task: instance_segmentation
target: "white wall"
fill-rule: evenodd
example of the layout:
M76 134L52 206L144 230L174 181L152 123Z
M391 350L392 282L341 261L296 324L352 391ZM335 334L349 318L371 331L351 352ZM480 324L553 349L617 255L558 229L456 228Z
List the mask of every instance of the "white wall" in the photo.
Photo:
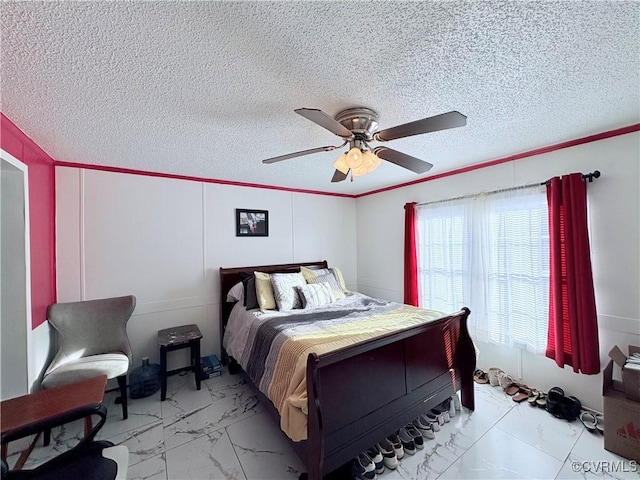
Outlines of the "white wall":
M435 180L357 199L358 287L364 293L397 301L403 300L403 240L404 204L412 201L423 202L454 197L465 194L544 181L553 176L579 171L585 173L600 169L602 176L588 186L590 216L592 261L599 326L601 363L606 364L608 352L615 343L625 349L628 343L640 345L640 154L640 134L633 133ZM497 366L513 376L521 376L525 383L544 390L556 385L563 387L568 394L577 396L586 405L602 411L601 375L577 375L569 368L561 369L545 357L486 344L479 344L480 352L478 366L482 368Z
M195 322L203 333L202 354L220 353L219 324L219 267L228 267L323 260L342 269L348 285L355 287L357 276L355 206L354 199L136 175L63 167L56 169L56 205L58 298L60 302L133 294L137 297L137 306L127 327L134 354L134 366L139 365L142 356L149 356L152 362L159 362L157 330ZM269 237L235 237L235 208L253 208L269 210ZM181 350L169 354L169 367L185 366L188 360L187 351Z

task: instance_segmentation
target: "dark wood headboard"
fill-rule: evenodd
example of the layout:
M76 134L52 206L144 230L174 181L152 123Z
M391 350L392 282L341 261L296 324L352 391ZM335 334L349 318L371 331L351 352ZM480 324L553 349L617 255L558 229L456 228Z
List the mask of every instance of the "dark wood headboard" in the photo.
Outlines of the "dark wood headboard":
M229 316L234 304L233 302L226 302L227 294L232 287L241 281L240 273L252 274L256 271L267 273L292 273L299 272L301 265L311 269L317 269L328 268L327 260L321 261L283 264L224 268L220 267L220 333L221 351L223 360L226 360L226 355L222 346L222 340Z

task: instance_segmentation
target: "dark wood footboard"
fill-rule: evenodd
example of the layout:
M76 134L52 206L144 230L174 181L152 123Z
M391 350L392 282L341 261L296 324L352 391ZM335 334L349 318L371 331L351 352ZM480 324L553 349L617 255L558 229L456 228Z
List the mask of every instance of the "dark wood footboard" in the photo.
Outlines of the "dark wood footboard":
M308 439L294 446L307 466L309 480L318 480L396 430L445 400L461 389L462 404L469 409L474 410L473 373L475 366L475 351L466 326L469 310L465 308L459 312L428 323L320 356L310 354L307 363L307 388L309 403L308 426Z

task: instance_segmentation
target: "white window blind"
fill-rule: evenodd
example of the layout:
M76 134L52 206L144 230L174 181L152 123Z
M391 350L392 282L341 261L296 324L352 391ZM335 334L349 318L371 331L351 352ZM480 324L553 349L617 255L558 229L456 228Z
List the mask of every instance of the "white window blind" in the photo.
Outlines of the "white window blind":
M546 345L549 278L549 245L546 194L545 187L539 187L513 190L417 206L418 257L420 305L427 308L448 312L467 306L473 311L469 319L472 332L477 339L508 346L519 346L535 353L543 353Z

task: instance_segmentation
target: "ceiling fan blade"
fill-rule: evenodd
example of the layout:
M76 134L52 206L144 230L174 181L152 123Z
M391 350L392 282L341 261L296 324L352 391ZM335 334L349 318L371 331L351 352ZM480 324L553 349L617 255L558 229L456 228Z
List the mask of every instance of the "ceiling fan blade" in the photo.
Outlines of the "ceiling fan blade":
M373 152L377 156L382 159L412 171L419 174L429 171L434 166L428 162L427 162L395 150L384 147L376 147Z
M347 178L348 174L349 173L343 173L339 170L336 169L333 176L331 180L332 183L335 183L343 181Z
M377 132L373 137L379 141L386 141L432 132L459 127L466 125L466 116L455 110L450 112L404 124Z
M274 163L293 158L302 156L321 152L334 150L339 147L331 146L326 146L292 153L262 160L262 163L269 164Z
M295 112L313 122L339 136L345 138L349 138L353 137L352 132L333 118L322 111L318 109L312 109L303 108L294 110Z

